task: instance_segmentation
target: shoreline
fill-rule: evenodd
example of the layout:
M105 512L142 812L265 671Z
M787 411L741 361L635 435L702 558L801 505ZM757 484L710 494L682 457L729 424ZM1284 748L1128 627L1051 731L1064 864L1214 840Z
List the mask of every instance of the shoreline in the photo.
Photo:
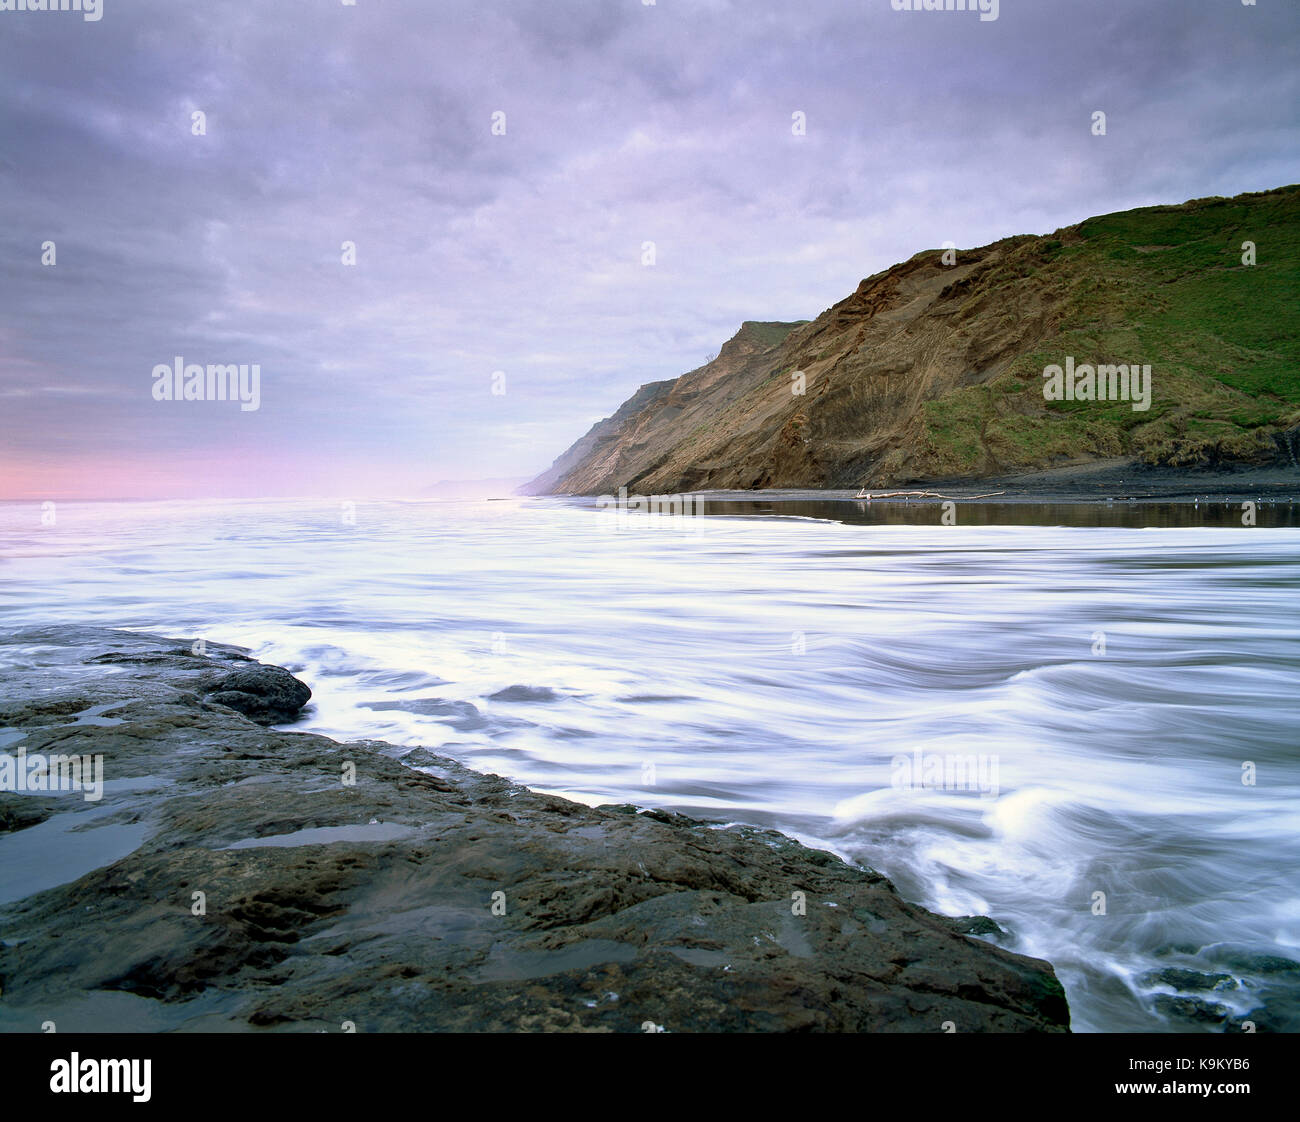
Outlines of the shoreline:
M1260 501L1300 504L1300 467L1202 471L1150 468L1128 460L1113 460L1016 475L917 481L865 488L771 488L751 490L702 489L684 493L708 501L867 501L859 496L860 489L871 495L871 504L911 505L949 500L986 505L1078 504L1099 505L1118 503L1192 505L1202 501L1221 502ZM522 495L517 498L593 498L597 495L558 494ZM905 496L906 492L933 492L937 497Z
M91 802L74 793L0 793L0 854L10 891L0 895L0 1031L35 1031L52 1019L60 1031L335 1031L347 1020L359 1031L940 1031L1069 1032L1066 998L1051 966L971 936L997 929L986 917L941 917L902 900L886 878L768 829L718 824L630 806L590 807L537 792L417 748L418 770L388 755L384 742L341 743L316 734L271 728L293 718L311 693L286 670L259 663L237 648L101 628L58 626L9 634L2 642L25 651L0 705L0 752L95 754L105 760L102 799Z

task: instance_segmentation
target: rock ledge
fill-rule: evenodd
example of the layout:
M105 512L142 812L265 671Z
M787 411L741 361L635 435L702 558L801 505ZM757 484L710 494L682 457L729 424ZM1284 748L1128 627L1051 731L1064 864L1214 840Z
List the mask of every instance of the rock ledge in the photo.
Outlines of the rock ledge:
M5 752L102 754L106 784L98 803L74 793L0 793L0 1030L35 1031L52 1019L60 1031L337 1031L348 1021L359 1031L941 1031L949 1020L962 1032L1068 1032L1068 1005L1051 966L961 934L962 925L904 902L885 878L767 830L716 827L677 815L625 807L592 808L534 792L420 750L421 771L400 763L404 750L378 742L349 743L263 727L297 712L311 692L285 669L261 666L239 649L209 644L200 656L187 641L92 628L44 628L0 640L7 684L0 710Z

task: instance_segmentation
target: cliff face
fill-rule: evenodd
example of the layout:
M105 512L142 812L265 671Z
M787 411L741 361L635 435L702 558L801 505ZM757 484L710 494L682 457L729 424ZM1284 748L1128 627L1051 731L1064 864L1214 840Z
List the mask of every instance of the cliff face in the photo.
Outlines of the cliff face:
M541 494L572 491L571 481L593 474L590 465L602 463L609 455L617 453L622 435L631 421L648 411L671 392L675 379L645 384L611 416L597 423L580 439L558 458L549 470L526 485L524 493Z
M639 480L662 473L668 455L687 437L688 450L701 446L693 439L721 412L726 411L766 380L782 343L799 323L746 322L711 362L678 378L644 385L610 417L596 425L556 461L553 467L523 488L526 494L562 493L592 494L615 490L622 485L639 486Z
M909 481L987 477L1122 456L1153 465L1188 467L1289 463L1300 409L1300 186L1275 191L1124 212L1087 220L1046 237L1016 236L944 259L943 250L929 250L861 282L856 292L809 323L746 323L712 362L677 379L646 385L525 488L526 493L665 493L719 488L880 486ZM1151 366L1150 407L1134 410L1132 401L1046 401L1043 370L1068 358L1077 363ZM1243 261L1245 241L1255 245L1255 264Z

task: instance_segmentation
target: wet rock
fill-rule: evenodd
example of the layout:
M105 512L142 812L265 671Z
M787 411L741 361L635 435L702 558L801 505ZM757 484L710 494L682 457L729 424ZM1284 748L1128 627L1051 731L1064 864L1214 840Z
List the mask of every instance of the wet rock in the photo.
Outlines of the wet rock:
M993 935L1003 937L1007 935L1006 931L990 918L985 916L963 916L951 918L950 922L952 929L963 935L978 936Z
M525 702L548 702L557 700L559 696L554 690L544 687L533 687L525 685L516 684L497 691L489 696L489 700L500 701Z
M1207 974L1192 970L1170 967L1145 974L1141 980L1146 985L1167 985L1184 992L1223 992L1237 988L1237 981L1229 974Z
M1161 994L1156 997L1153 1003L1157 1012L1171 1020L1185 1022L1191 1024L1221 1024L1227 1021L1230 1012L1225 1006L1198 998Z
M1180 957L1181 965L1148 972L1140 980L1146 986L1168 985L1190 994L1233 994L1237 1000L1248 995L1254 1006L1244 1015L1233 1013L1220 1017L1220 1006L1206 998L1200 1005L1170 1004L1168 1000L1157 1002L1171 1018L1202 1027L1218 1024L1224 1032L1300 1032L1300 963L1278 955L1239 945L1215 944L1203 947L1181 944L1161 947L1155 953L1161 957Z
M1189 957L1196 956L1200 949L1197 945L1189 944L1162 944L1154 949L1152 953L1157 957L1168 957L1176 955Z
M17 794L6 792L0 792L0 834L21 830L45 821L55 813L58 804L55 800L31 794Z
M1285 1003L1278 1001L1270 1007L1260 1005L1243 1016L1231 1016L1225 1021L1224 1032L1247 1032L1264 1034L1300 1032L1300 1010L1296 1009L1294 1002Z
M262 725L285 723L295 720L311 696L311 689L281 667L258 665L222 676L206 690L206 700L234 709Z
M1217 960L1227 966L1246 972L1262 975L1300 975L1300 963L1277 955L1233 950L1220 950L1215 956Z
M476 706L468 702L438 698L420 698L407 701L384 701L367 703L364 707L376 711L403 711L436 718L459 731L476 731L486 727L488 723Z
M0 908L1 1030L32 1030L53 1019L63 1032L87 1029L336 1031L347 1020L360 1031L639 1031L647 1020L673 1031L941 1031L948 1020L964 1032L1068 1032L1065 995L1049 965L958 934L950 922L902 900L887 879L766 829L727 827L667 812L590 807L535 792L423 750L418 771L393 758L400 750L376 742L340 743L308 733L270 729L211 699L224 692L266 697L269 690L222 688L231 683L284 681L233 649L214 648L195 659L186 641L85 629L41 630L42 657L15 669L6 693L20 708L36 698L78 698L61 726L47 711L23 726L30 752L45 746L104 755L107 786L100 805L64 798L55 810L84 839L107 822L140 822L144 841L129 855ZM74 714L109 702L120 725L77 724ZM33 856L57 863L57 850ZM31 644L31 634L0 641Z
M703 825L704 821L680 814L656 809L647 809L639 812L641 816L665 824L682 826L688 828Z

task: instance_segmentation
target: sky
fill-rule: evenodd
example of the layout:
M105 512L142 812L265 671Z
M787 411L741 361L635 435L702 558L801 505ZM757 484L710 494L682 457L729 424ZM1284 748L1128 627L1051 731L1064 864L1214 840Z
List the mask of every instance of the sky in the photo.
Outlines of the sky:
M1015 233L1045 233L1098 213L1300 182L1300 5L1294 0L1000 0L993 20L970 11L895 11L902 0L219 0L103 0L100 12L4 11L16 0L0 0L0 498L36 501L101 498L422 497L441 480L531 478L641 385L699 367L747 320L810 319L852 292L861 279L944 242L975 247ZM245 400L160 400L177 360L184 366L246 364ZM1106 135L1094 135L1094 112L1106 113Z

